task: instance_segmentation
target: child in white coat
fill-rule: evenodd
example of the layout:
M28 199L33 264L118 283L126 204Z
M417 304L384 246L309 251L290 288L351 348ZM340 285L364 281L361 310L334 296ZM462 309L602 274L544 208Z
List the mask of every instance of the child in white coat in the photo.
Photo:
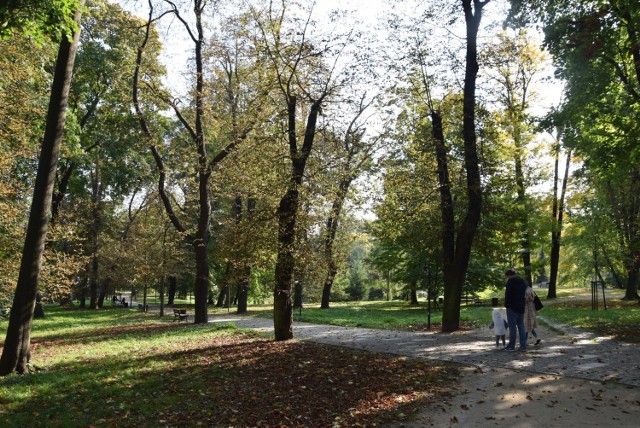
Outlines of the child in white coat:
M489 328L494 330L496 344L496 348L500 349L500 340L502 340L502 347L506 347L505 339L506 331L508 328L508 324L499 308L493 308L492 315L492 321Z

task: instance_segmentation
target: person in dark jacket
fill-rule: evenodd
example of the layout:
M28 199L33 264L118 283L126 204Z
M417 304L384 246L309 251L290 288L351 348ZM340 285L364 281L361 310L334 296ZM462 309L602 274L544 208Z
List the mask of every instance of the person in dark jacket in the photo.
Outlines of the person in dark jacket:
M504 349L506 351L514 351L516 339L516 327L518 333L520 345L520 351L526 351L527 347L526 332L524 324L525 302L525 295L528 284L522 277L518 276L514 270L509 269L505 273L506 280L505 299L505 305L507 313L507 320L509 327L509 341L507 345Z

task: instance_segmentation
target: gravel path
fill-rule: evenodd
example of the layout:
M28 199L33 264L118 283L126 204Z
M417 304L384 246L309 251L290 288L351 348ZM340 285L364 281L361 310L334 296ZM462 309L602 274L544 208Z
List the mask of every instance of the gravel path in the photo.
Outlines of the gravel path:
M443 401L417 415L412 423L400 423L394 426L446 426L475 427L499 425L508 422L513 427L560 426L564 425L640 427L640 346L622 343L611 339L555 324L553 330L542 326L536 330L543 343L537 346L531 345L526 353L517 352L511 353L496 350L492 332L487 328L447 334L436 332L410 332L320 325L295 322L292 330L296 339L381 353L459 363L463 368L463 374L455 395L448 401ZM239 326L273 334L273 320L239 316L232 314L210 316L210 322L231 322Z

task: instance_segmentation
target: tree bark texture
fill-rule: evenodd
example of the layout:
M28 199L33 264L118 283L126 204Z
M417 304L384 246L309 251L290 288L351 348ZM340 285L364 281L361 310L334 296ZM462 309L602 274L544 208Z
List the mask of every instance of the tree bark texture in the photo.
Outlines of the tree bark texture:
M79 37L79 29L73 36L72 40L63 37L58 51L46 122L45 132L42 144L26 235L17 284L2 354L0 358L0 375L6 375L16 371L21 374L27 371L27 365L30 359L30 335L43 254L49 220L58 159L65 125L69 90ZM79 8L75 15L75 19L79 26L81 11L84 2L80 1Z
M278 210L279 229L278 238L278 253L275 271L276 289L274 292L274 322L275 336L276 340L287 340L293 338L292 327L292 304L291 300L292 280L295 260L294 259L293 247L295 236L295 228L299 196L298 188L293 188L288 190L280 202Z
M249 266L245 266L242 273L238 284L237 303L237 314L245 314L248 309L248 298L249 282L251 273L251 269Z
M299 204L299 188L302 184L306 164L312 149L316 131L317 120L323 98L321 97L312 103L307 119L304 138L302 147L298 148L296 132L296 104L297 100L295 96L289 96L287 100L288 134L290 157L292 162L290 179L287 191L280 201L277 212L278 222L278 236L277 259L275 269L274 314L274 323L275 339L281 341L293 338L292 325L292 306L291 297L293 272L295 267L294 246L297 215Z

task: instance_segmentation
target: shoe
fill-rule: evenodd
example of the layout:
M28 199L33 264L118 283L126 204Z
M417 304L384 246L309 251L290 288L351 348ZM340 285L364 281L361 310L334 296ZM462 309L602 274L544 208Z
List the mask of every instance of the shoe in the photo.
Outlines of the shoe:
M518 352L527 352L527 348L518 348Z
M534 345L537 345L541 343L541 339L537 339Z
M515 349L514 348L506 347L502 349L504 350L502 351L511 352L515 352Z

